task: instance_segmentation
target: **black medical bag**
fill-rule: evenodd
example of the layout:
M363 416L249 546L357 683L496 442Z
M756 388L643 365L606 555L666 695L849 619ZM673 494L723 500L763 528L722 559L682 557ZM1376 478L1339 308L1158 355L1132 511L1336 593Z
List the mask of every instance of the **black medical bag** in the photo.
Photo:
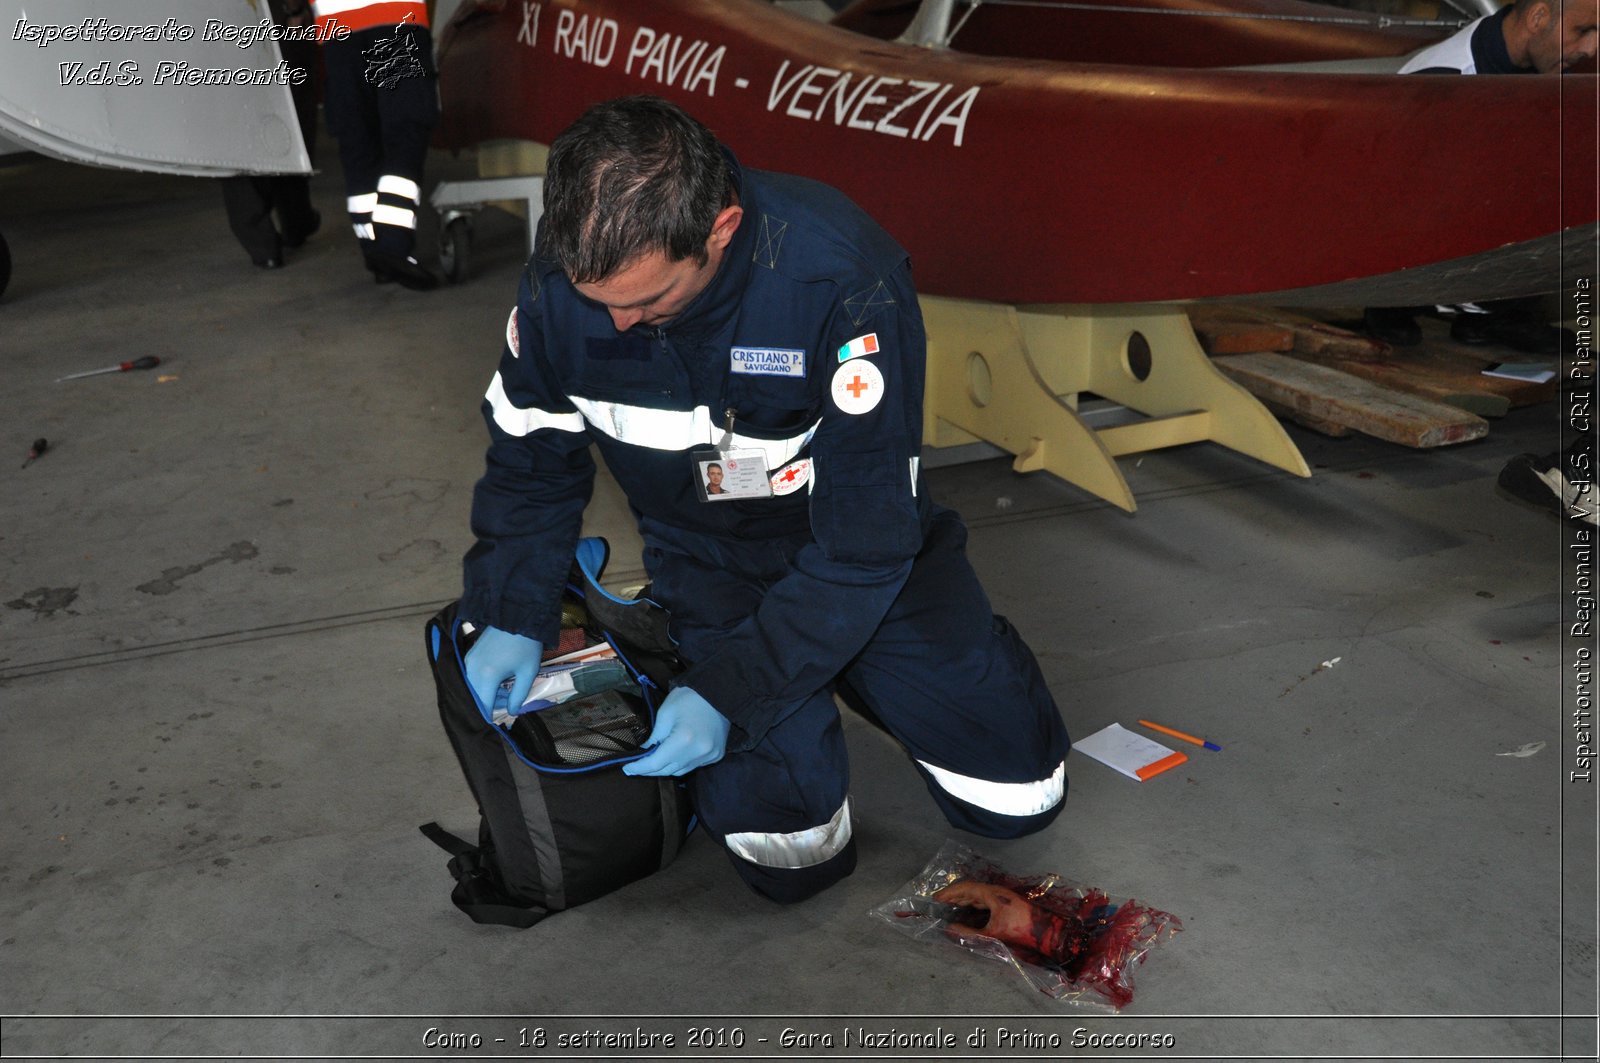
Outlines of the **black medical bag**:
M478 632L458 619L456 603L444 608L426 625L426 646L436 685L441 721L481 812L476 846L430 822L420 830L452 855L448 867L456 881L451 900L474 921L525 928L553 913L594 899L663 868L673 861L694 824L681 779L624 775L621 765L640 757L668 681L679 667L666 631L666 613L646 598L622 599L599 586L608 548L602 539L581 540L563 601L563 625L589 645L609 643L626 672L624 683L604 690L580 694L544 709L492 721L483 713L465 678L462 663Z

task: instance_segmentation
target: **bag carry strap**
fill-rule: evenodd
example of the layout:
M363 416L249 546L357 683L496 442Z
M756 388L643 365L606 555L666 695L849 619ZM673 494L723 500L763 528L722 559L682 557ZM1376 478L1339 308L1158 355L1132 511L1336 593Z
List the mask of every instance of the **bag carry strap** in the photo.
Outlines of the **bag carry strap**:
M451 896L452 903L476 923L525 929L541 921L551 913L540 905L521 905L509 901L500 887L492 865L483 860L480 849L439 826L435 821L420 825L420 833L453 856L446 867L457 882Z

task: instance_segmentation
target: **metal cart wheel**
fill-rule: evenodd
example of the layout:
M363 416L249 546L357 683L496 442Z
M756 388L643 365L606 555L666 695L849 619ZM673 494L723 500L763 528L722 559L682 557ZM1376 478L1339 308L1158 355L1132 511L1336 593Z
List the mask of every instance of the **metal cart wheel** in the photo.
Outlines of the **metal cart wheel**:
M464 280L469 272L470 248L472 233L470 219L463 214L447 219L440 229L438 253L439 263L444 276L452 283L458 283Z

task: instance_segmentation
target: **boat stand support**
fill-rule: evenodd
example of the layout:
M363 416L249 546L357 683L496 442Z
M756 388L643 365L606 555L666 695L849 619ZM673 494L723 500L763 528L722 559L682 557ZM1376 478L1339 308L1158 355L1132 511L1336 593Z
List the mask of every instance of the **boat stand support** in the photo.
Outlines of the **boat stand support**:
M438 248L440 268L447 280L458 284L468 276L474 216L485 207L495 207L524 219L528 255L533 254L537 223L542 213L543 181L549 147L535 142L520 140L497 140L481 143L477 149L478 179L443 181L435 185L428 199L439 217Z
M1013 454L1016 472L1047 471L1131 513L1137 504L1115 458L1198 441L1212 441L1305 478L1311 470L1275 416L1251 394L1221 374L1204 354L1181 307L1166 305L1101 305L1067 304L1017 306L926 296L921 301L929 341L923 439L934 448L988 442ZM1077 411L1083 392L1102 397L1130 410L1126 423L1091 427Z

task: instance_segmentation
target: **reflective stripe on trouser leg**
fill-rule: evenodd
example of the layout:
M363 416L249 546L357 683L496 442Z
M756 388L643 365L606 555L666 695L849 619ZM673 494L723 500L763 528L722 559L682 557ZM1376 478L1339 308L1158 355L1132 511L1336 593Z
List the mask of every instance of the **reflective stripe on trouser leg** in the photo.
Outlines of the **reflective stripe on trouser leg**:
M827 823L806 830L791 832L739 832L726 835L723 842L733 854L749 862L766 867L794 869L816 866L832 859L841 853L853 837L848 797Z
M734 869L758 893L780 903L794 903L812 896L853 872L856 856L848 791L848 762L839 715L827 693L818 693L779 721L752 748L731 750L720 760L689 775L691 799L706 831L725 846ZM674 614L675 634L683 634Z
M357 240L370 241L374 239L373 220L373 212L378 203L378 194L373 192L347 196L347 209Z
M912 756L937 805L954 826L989 837L1015 837L1041 829L1060 813L1068 787L1064 764L1071 744L1057 707L1032 653L1004 617L997 616L964 555L965 527L953 513L936 507L934 521L910 575L875 635L840 681L849 694L864 703Z
M420 205L420 187L416 181L393 174L385 174L379 178L372 216L374 236L380 249L408 255L414 243L414 234L418 224L418 209Z
M735 870L754 890L779 903L798 902L841 880L854 870L856 855L849 804L849 766L841 721L828 691L819 691L782 714L764 733L752 736L735 727L725 757L688 775L692 805L707 833L725 847ZM726 642L726 633L753 614L767 591L764 582L727 567L708 566L687 556L646 545L645 562L652 581L652 596L671 611L673 636L684 661L703 660Z
M1018 783L994 782L959 774L923 761L917 761L944 792L962 801L998 815L1017 817L1035 816L1048 811L1060 804L1065 795L1065 761L1061 762L1048 777L1036 781Z

